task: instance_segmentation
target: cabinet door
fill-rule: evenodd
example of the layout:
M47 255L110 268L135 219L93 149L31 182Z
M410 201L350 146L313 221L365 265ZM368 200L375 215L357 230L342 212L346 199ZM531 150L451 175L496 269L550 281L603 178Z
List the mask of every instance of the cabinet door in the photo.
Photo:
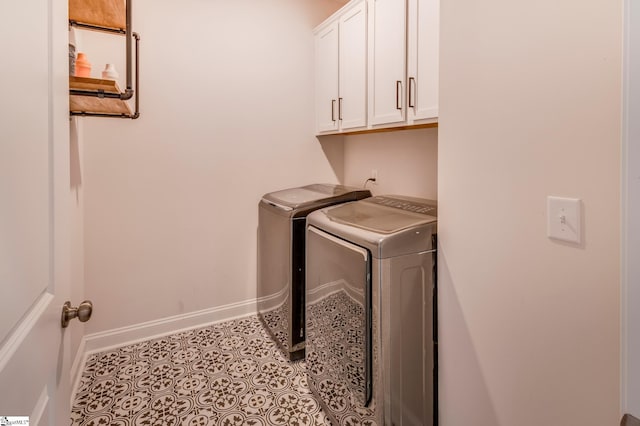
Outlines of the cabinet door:
M316 74L315 78L316 82L315 94L316 104L316 128L318 133L334 131L338 129L338 48L338 22L336 21L318 33L315 37L315 66Z
M362 2L358 6L341 16L339 20L339 94L339 112L340 126L342 130L366 126L366 112L367 108L366 97L367 37L366 2Z
M407 56L408 66L407 94L408 118L410 123L418 120L438 118L438 89L439 79L438 75L439 65L439 0L408 0L408 52Z
M406 68L406 0L373 0L370 12L372 16L371 43L372 49L369 64L370 92L370 124L375 125L403 122L405 118L404 97Z

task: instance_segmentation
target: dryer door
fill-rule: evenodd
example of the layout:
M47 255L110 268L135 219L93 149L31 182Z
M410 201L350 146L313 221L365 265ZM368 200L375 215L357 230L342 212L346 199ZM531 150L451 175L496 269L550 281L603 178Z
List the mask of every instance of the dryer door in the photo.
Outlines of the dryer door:
M356 400L363 406L369 405L372 390L371 371L371 255L368 250L327 233L310 225L307 230L307 268L306 285L307 341L306 345L307 372L311 385L329 408L333 405L331 399L343 389L349 389Z

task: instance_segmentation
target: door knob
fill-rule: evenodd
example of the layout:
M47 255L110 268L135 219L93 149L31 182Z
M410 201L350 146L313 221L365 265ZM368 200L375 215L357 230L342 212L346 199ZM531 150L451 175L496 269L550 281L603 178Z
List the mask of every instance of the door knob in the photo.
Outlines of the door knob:
M74 318L78 318L80 322L85 322L89 320L92 314L93 305L91 301L85 300L77 307L72 307L70 301L65 302L62 308L61 323L62 328L66 328L69 324L70 320Z

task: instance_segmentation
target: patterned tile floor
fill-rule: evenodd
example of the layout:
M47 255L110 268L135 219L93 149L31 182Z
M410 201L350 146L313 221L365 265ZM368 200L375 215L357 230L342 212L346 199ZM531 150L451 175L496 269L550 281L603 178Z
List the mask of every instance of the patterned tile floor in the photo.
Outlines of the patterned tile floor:
M265 330L256 316L252 316L151 340L92 355L87 360L72 410L71 424L88 426L107 425L125 426L178 425L200 426L213 425L233 426L240 425L291 425L318 426L330 424L316 399L311 395L306 381L304 361L292 363L285 359Z

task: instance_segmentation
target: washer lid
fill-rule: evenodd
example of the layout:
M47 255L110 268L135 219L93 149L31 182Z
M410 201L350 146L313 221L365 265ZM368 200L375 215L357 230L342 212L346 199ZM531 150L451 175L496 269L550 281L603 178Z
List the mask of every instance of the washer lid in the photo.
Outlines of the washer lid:
M327 210L327 217L334 222L349 225L382 234L390 234L419 225L436 221L437 208L435 201L398 196L377 196L355 202L346 204Z
M266 194L262 199L276 205L286 210L292 210L308 204L314 203L321 200L329 200L343 196L350 193L363 191L362 189L343 186L341 185L319 184L314 184L306 186L281 190Z

